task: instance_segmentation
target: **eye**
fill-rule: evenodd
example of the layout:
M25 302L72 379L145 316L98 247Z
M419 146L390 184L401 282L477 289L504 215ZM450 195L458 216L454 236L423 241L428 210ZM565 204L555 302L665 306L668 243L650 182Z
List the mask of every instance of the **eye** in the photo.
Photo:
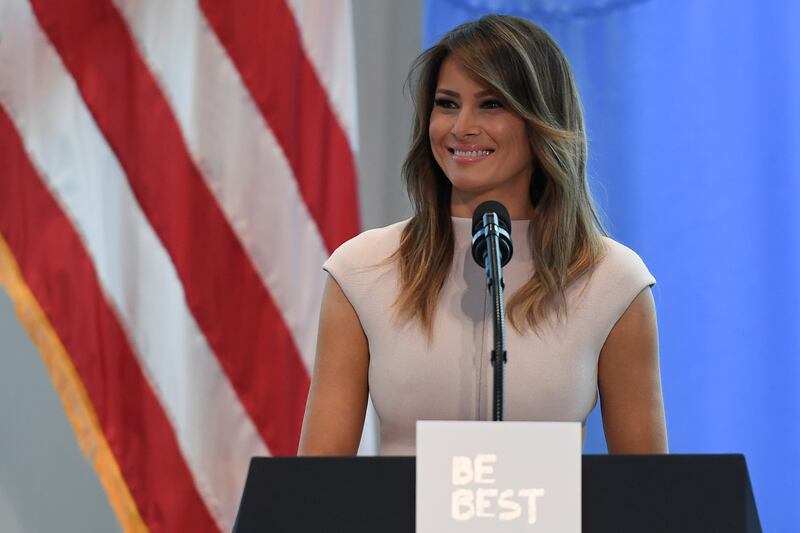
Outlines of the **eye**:
M503 106L502 102L498 100L494 99L483 101L480 106L486 109L493 109L502 108Z
M434 102L434 106L446 109L455 109L457 106L456 102L450 99L446 98L435 98Z

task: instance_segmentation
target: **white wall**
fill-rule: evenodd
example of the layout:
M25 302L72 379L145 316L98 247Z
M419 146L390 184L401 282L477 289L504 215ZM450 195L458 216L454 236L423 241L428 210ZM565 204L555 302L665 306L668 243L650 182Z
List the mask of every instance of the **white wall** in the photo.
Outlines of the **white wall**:
M121 531L96 477L80 451L43 363L24 330L16 320L11 302L4 291L0 291L0 533L61 532L104 533ZM401 185L400 168L408 143L411 111L401 91L408 67L419 50L421 39L421 0L353 0L357 59L360 147L358 162L360 181L362 223L365 228L381 226L408 216L408 204Z
M0 531L7 533L54 532L58 531L94 533L119 531L119 527L96 477L82 454L49 378L46 368L26 332L16 320L11 302L6 293L0 289Z
M410 137L412 110L403 93L403 87L409 66L418 53L422 38L421 32L422 0L354 0L358 87L360 146L358 161L362 220L364 228L378 227L406 218L411 212L401 181L400 170Z

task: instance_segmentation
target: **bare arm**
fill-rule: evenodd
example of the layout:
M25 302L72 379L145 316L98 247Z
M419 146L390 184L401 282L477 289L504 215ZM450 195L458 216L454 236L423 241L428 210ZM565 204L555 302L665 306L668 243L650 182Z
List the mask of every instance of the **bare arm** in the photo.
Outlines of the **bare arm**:
M369 362L368 343L357 314L334 279L328 276L321 307L316 358L299 445L298 455L356 455L360 441L368 397L368 366Z
M611 331L601 351L598 370L598 379L604 428L609 453L667 453L668 449L665 418L659 367L658 336L654 301L650 288L645 288L633 301Z

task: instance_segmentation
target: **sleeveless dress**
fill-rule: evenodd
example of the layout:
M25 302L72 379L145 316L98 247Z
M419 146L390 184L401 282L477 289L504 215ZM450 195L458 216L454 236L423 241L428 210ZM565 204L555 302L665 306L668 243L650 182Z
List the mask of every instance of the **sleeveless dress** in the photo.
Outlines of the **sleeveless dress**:
M490 358L493 340L490 300L484 271L471 257L471 219L452 218L455 245L453 263L435 312L433 334L430 340L417 321L398 322L392 307L400 290L397 263L384 261L398 248L401 232L408 220L365 232L338 247L322 267L335 279L356 312L369 344L369 390L380 422L380 455L413 455L415 451L415 424L417 420L490 420L492 409L492 369ZM567 314L542 325L538 333L527 329L520 335L507 320L506 329L508 361L506 366L504 420L543 421L578 421L584 423L596 403L598 357L608 334L635 297L656 281L636 253L611 239L604 238L605 254L597 266L567 287ZM512 221L513 258L503 269L506 300L533 275L532 256L527 235L528 220Z

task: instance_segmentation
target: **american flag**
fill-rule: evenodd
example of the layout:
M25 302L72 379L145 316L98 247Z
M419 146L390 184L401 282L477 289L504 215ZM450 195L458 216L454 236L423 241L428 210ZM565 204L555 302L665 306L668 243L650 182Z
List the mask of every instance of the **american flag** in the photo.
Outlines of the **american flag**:
M46 363L82 450L91 462L125 531L214 531L232 528L250 456L295 454L314 355L318 310L325 278L320 267L331 251L359 230L355 161L357 130L351 6L348 0L0 0L0 279Z

